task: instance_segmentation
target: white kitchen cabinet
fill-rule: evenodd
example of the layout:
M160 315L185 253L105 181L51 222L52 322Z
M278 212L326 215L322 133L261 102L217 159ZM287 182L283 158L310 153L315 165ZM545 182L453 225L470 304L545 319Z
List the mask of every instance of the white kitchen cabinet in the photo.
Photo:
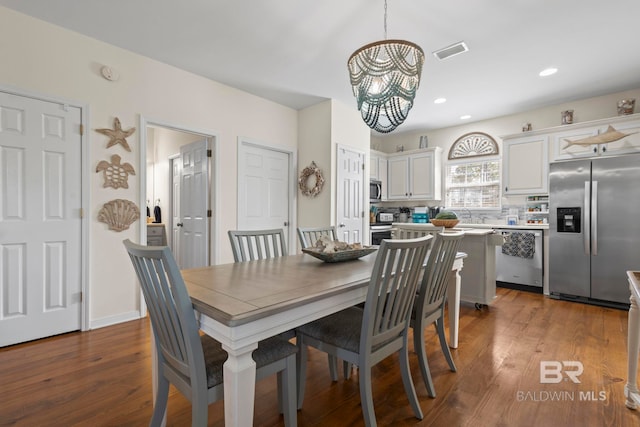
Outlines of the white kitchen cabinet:
M387 200L441 200L442 182L441 157L442 149L438 147L388 155Z
M386 153L379 152L372 150L370 152L370 179L380 180L382 184L382 201L387 200L387 166L388 162Z
M570 128L552 133L553 160L561 160L590 157L635 153L640 152L640 114L621 116L589 122L570 125ZM617 131L630 135L614 142L588 145L570 144L570 141L575 141L600 134L605 133L610 125Z
M374 179L379 180L380 172L380 160L382 157L386 157L386 155L370 149L370 179Z
M503 189L505 195L536 194L548 194L548 150L549 140L546 134L531 135L526 134L513 137L503 137Z

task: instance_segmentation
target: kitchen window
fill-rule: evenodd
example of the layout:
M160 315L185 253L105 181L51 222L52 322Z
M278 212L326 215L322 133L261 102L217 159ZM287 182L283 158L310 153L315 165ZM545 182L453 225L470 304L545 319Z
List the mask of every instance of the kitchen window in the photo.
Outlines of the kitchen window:
M449 164L446 169L446 206L452 208L500 208L500 160L475 161L477 162Z

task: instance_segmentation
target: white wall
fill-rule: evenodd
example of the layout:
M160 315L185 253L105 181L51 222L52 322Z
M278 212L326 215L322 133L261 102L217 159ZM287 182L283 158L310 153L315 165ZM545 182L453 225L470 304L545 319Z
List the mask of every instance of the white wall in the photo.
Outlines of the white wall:
M96 163L115 154L121 155L122 161L131 163L138 173L147 154L139 151L139 128L128 140L133 152L127 152L119 147L106 149L107 138L95 132L95 128L112 128L114 117L118 117L124 129L138 126L140 116L191 128L213 130L219 139L220 175L226 183L220 187L219 199L221 207L220 229L223 233L236 226L236 193L237 137L241 136L276 145L297 149L297 111L133 53L57 27L0 6L0 55L2 62L0 69L0 86L72 101L89 106L89 125L85 133L85 143L90 151L90 171L95 170ZM91 320L93 326L104 325L136 317L139 307L139 292L134 273L122 244L123 239L138 240L141 223L136 221L129 229L119 233L108 230L106 225L97 221L98 210L107 201L118 198L139 202L139 174L129 177L129 189L102 188L101 176L90 172L89 240L89 277ZM100 76L101 65L108 65L120 72L120 80L111 83ZM233 258L228 245L220 244L220 262L231 262Z
M345 145L363 152L368 157L370 142L370 130L363 122L357 109L334 100L328 100L299 111L299 142L298 171L302 171L314 161L319 168L323 170L325 182L322 192L314 198L304 197L298 191L298 200L297 204L298 216L297 226L304 227L336 225L336 168L337 144ZM367 182L369 172L367 167L364 175Z

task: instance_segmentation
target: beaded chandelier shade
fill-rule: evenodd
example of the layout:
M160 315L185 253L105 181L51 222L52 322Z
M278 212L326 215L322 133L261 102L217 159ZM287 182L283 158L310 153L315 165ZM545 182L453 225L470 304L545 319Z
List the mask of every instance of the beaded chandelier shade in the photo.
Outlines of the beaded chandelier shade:
M382 133L389 133L403 123L413 105L413 101L420 82L420 78L424 61L424 52L417 44L403 40L383 40L366 45L355 51L348 60L348 66L351 84L358 108L364 121L370 128ZM386 35L386 0L385 2L385 39Z

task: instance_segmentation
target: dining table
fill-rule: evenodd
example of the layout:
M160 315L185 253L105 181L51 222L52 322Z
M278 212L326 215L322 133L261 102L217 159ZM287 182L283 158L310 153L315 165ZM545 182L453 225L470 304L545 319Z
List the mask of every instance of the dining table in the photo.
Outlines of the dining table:
M256 366L251 354L261 340L292 330L302 325L365 301L369 279L376 257L374 253L354 260L331 263L322 261L306 254L300 254L261 260L217 265L201 268L182 270L182 274L200 324L201 330L221 343L228 356L223 368L224 384L224 406L225 426L253 426ZM458 344L458 329L460 282L460 274L466 254L460 252L456 256L448 286L450 346L456 348Z

